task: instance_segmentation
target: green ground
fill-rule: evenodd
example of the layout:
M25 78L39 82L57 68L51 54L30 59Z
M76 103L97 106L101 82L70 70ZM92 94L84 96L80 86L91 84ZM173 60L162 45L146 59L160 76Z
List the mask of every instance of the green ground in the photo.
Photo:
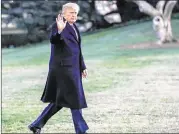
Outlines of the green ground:
M152 30L152 23L149 22L138 24L120 28L110 29L94 34L84 36L82 41L83 47L83 53L89 73L88 78L83 80L86 97L88 104L88 108L84 110L84 116L90 128L88 132L95 133L93 132L101 133L105 132L110 133L115 132L117 133L126 132L179 132L179 73L178 69L179 63L179 48L162 48L158 49L132 50L122 50L119 45L126 45L149 42L152 42L156 40L155 36ZM39 101L44 87L48 70L48 64L50 52L50 46L48 40L40 44L13 49L3 49L2 52L2 133L25 133L30 131L26 128L37 116L46 105ZM71 118L70 110L65 108L50 119L44 128L42 132L51 133L74 132L73 124ZM178 39L179 37L179 20L173 20L172 24L174 36Z

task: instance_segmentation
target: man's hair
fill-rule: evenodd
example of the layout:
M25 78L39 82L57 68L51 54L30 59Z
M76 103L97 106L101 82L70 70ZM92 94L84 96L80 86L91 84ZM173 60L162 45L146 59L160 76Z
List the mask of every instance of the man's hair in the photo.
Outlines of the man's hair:
M77 13L78 13L80 9L78 4L69 2L69 3L64 4L62 7L62 13L64 13L64 10L67 8L71 8L75 9Z

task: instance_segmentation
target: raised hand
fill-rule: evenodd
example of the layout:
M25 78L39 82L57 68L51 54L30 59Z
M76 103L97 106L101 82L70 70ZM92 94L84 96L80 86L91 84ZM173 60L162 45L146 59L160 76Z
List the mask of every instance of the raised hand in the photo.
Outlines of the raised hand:
M61 31L65 28L67 21L64 22L63 18L61 14L59 14L56 19L57 27L59 31Z

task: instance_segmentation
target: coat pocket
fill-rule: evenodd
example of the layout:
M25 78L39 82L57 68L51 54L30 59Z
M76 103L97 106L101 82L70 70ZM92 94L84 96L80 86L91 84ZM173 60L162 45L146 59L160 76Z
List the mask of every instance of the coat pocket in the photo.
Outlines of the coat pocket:
M66 67L72 67L73 63L74 62L70 59L63 59L62 58L61 63L60 65Z

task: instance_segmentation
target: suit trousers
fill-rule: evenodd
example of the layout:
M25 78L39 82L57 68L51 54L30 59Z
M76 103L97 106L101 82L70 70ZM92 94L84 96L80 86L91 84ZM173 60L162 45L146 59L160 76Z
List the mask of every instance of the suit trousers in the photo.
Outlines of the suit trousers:
M64 107L56 106L54 103L50 103L42 112L36 120L31 124L33 127L42 128L51 117L56 113ZM88 126L83 118L82 114L82 110L80 109L71 109L72 116L75 129L76 133L77 134L84 134L86 131L87 130L89 129Z

